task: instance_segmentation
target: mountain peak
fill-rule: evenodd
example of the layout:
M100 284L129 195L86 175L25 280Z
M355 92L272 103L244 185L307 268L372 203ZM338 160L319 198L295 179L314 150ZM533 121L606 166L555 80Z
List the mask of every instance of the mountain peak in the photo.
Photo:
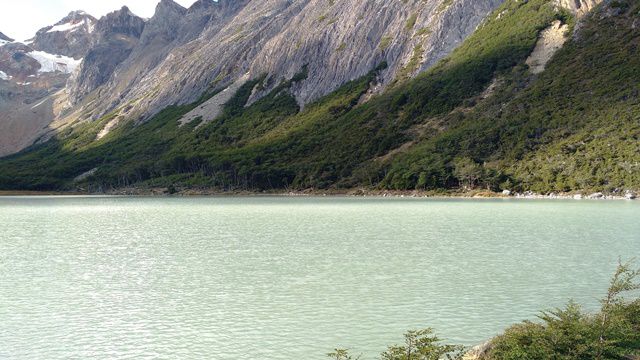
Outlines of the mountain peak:
M91 43L92 33L94 29L97 19L81 10L72 11L66 16L54 24L43 28L37 31L36 35L32 40L31 46L36 50L46 52L51 54L68 56L77 60L83 57Z
M127 6L123 6L121 9L109 13L101 18L96 25L97 31L104 35L113 34L115 33L124 34L138 38L141 34L144 28L145 24L144 20L133 13L130 10Z
M198 0L192 4L188 9L189 12L194 12L203 9L207 9L212 7L218 3L211 0Z
M118 10L112 12L112 13L125 14L132 14L132 13L128 6L124 5Z
M169 11L170 12L175 12L183 14L186 13L187 9L179 4L172 0L161 0L156 7L156 16L160 13Z
M125 5L118 10L113 11L103 16L99 21L99 23L112 22L117 20L115 19L120 19L121 22L124 19L128 19L133 18L143 20L136 15Z
M75 11L71 11L69 14L53 25L48 26L41 29L37 32L38 35L46 33L57 32L77 31L83 25L89 25L94 23L98 20L92 16L81 10L77 10ZM88 32L91 29L87 26L84 30Z
M82 10L74 10L76 11L72 11L66 16L69 17L88 16L90 16L89 14Z
M15 40L5 35L4 33L0 32L0 41L11 42Z

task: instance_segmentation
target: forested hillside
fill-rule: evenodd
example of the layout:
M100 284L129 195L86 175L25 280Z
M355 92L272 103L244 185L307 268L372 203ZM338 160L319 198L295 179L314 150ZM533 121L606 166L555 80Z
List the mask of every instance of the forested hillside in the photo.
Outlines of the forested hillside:
M211 188L220 190L333 189L367 188L371 189L424 190L475 188L530 190L541 192L640 190L640 107L638 96L640 73L639 43L640 39L640 4L631 0L608 1L580 21L550 0L508 1L492 14L458 49L431 69L412 79L400 75L383 95L369 94L385 64L381 63L367 75L300 109L290 90L307 76L307 68L247 107L251 94L265 87L265 77L254 78L243 84L214 121L197 121L181 126L179 121L182 116L216 94L209 93L192 105L168 107L149 121L139 124L129 120L96 141L100 132L117 114L70 128L57 137L0 161L0 189L25 190L77 190L101 191L125 187ZM540 73L533 73L526 63L542 32L557 21L567 25L569 39ZM417 44L414 58L404 66L406 74L415 71L421 50Z

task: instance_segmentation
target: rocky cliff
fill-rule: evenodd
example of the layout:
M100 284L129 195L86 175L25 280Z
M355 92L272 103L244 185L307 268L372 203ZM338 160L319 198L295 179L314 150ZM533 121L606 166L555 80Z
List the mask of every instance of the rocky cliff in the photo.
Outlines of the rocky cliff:
M137 45L143 33L145 26L145 21L131 12L126 6L119 10L108 14L99 20L95 26L92 45L87 52L80 68L69 83L70 103L75 103L84 98L95 89L104 84L110 79L118 66L129 57L131 53Z
M202 0L186 10L169 0L162 0L155 15L147 24L143 38L128 60L122 63L105 87L97 90L103 99L99 104L93 103L83 113L94 119L120 107L126 107L128 116L142 121L168 105L192 102L206 92L224 89L244 77L253 78L267 74L267 86L254 94L252 102L267 93L284 79L290 78L306 67L308 72L306 80L299 83L292 90L298 102L302 106L334 90L346 82L358 78L385 61L388 66L378 79L381 90L399 77L409 78L430 67L464 40L502 0L359 1L351 0L337 2L321 0L290 1L284 0L221 1L213 3ZM75 92L72 88L72 98L79 104L87 92ZM216 106L206 117L210 120L217 116ZM92 72L84 65L81 72Z

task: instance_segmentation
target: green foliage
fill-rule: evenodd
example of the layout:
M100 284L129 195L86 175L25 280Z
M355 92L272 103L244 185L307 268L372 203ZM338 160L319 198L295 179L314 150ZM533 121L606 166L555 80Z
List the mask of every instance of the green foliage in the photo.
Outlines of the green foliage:
M383 51L387 49L390 45L393 38L389 36L384 36L380 41L378 48Z
M434 333L432 329L428 328L427 329L407 331L404 335L405 344L389 346L387 350L380 355L380 360L422 360L461 359L464 353L464 346L442 344L442 341ZM350 355L348 350L342 349L337 349L326 356L336 360L357 360L361 357L354 358Z
M416 14L412 14L407 20L405 24L405 30L408 31L412 31L414 28L417 21L418 15Z
M576 191L613 191L626 188L640 188L640 125L637 121L640 111L636 78L640 75L640 61L636 55L639 38L636 31L628 30L637 17L638 5L634 8L611 18L594 14L580 27L580 35L572 38L547 66L547 71L538 76L533 77L521 63L495 75L499 81L494 93L484 100L470 102L471 109L462 108L445 115L439 121L447 125L446 130L432 136L427 136L409 151L395 158L382 185L392 188L412 189L418 182L420 173L430 174L432 188L445 188L457 186L451 173L453 159L467 156L498 175L498 185L508 181L518 190L531 190L539 192ZM517 17L515 13L509 13L499 20L509 22ZM544 5L529 2L533 10ZM552 16L566 18L565 11Z
M360 357L355 358L349 354L349 351L345 349L335 349L334 351L327 354L328 357L335 360L358 360Z
M386 351L381 354L381 360L429 360L452 359L459 359L462 355L463 347L455 345L445 345L441 344L441 340L434 334L432 329L419 330L409 331L404 335L405 339L405 344L390 346Z
M623 359L633 355L640 355L640 299L628 301L622 296L640 288L638 281L640 270L634 270L630 264L619 264L606 296L602 301L602 307L599 313L594 315L584 313L577 304L570 302L566 308L544 312L540 315L541 323L527 322L512 326L502 335L493 340L492 348L489 353L486 360L536 360Z

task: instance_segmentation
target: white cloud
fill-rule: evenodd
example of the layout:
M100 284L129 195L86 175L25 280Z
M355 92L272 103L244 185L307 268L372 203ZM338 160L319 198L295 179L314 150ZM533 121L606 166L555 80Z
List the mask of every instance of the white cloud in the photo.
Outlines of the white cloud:
M159 0L74 0L0 0L0 31L10 37L20 40L25 40L34 36L38 29L55 23L72 11L77 10L83 10L97 18L126 5L136 14L143 17L151 17ZM190 6L196 0L173 0L186 7Z

